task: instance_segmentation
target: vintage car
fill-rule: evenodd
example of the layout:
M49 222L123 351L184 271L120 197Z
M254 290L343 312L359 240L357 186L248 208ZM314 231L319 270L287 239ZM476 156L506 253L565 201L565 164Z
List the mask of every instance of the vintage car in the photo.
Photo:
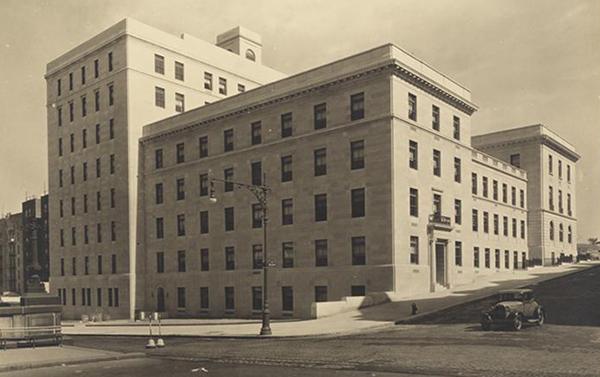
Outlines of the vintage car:
M540 326L544 323L545 317L545 313L544 308L535 300L532 289L517 289L511 290L500 291L496 303L488 310L482 313L481 320L481 326L484 331L488 331L494 326L508 326L517 331L521 329L524 323L532 323Z

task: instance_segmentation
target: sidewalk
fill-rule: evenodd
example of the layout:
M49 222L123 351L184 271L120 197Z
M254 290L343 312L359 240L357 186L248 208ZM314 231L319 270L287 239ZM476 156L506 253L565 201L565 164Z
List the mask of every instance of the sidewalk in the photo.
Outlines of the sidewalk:
M59 346L48 346L50 347L24 348L9 349L5 351L0 351L0 373L10 371L34 368L50 367L51 366L69 365L92 362L127 359L146 356L142 353L123 353L95 350L69 346L57 347Z
M530 285L583 270L598 265L598 263L582 263L560 266L531 268L527 271L503 272L481 277L471 284L456 287L448 291L429 293L411 297L389 297L392 302L338 314L323 318L311 320L272 320L271 325L274 337L323 336L345 334L394 325L395 322L411 318L411 304L416 303L419 309L419 314L423 315L467 302L487 297L502 289L511 289ZM256 337L260 329L260 320L228 319L167 319L162 322L162 336L227 337ZM63 323L63 331L64 335L109 335L148 336L148 326L126 320L116 320L100 323ZM153 331L156 336L157 329L154 325Z

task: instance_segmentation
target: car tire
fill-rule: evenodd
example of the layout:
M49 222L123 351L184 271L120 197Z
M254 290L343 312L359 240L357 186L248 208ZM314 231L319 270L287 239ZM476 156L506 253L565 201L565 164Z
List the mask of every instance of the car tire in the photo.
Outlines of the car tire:
M485 331L489 331L491 328L491 324L489 323L481 323L482 330Z
M520 315L516 315L513 321L512 326L513 330L515 331L519 331L522 329L523 321L522 323L522 318Z
M544 310L540 308L541 309L538 309L537 325L540 326L541 326L544 324L545 320L545 315Z

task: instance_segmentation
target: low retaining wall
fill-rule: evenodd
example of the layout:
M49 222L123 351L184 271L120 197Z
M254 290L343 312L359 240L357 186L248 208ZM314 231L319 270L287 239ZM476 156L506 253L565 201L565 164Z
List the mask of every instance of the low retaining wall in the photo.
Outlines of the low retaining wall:
M341 301L317 302L312 303L311 310L311 316L313 319L320 318L336 314L385 303L390 301L388 294L384 292L379 293L373 293L366 296L355 297L353 296L344 297Z

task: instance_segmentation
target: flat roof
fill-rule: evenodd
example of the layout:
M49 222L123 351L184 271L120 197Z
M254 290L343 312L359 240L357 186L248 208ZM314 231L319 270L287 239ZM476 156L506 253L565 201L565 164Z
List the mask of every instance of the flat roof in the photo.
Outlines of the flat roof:
M386 44L381 46L317 67L221 100L147 125L143 129L143 141L149 137L156 136L163 132L172 132L180 128L185 128L198 123L202 120L219 118L231 113L255 106L295 92L304 91L357 73L374 70L393 65L421 81L435 88L437 92L443 93L444 97L465 105L476 110L476 106L471 101L471 94L469 90L454 81L393 44Z

